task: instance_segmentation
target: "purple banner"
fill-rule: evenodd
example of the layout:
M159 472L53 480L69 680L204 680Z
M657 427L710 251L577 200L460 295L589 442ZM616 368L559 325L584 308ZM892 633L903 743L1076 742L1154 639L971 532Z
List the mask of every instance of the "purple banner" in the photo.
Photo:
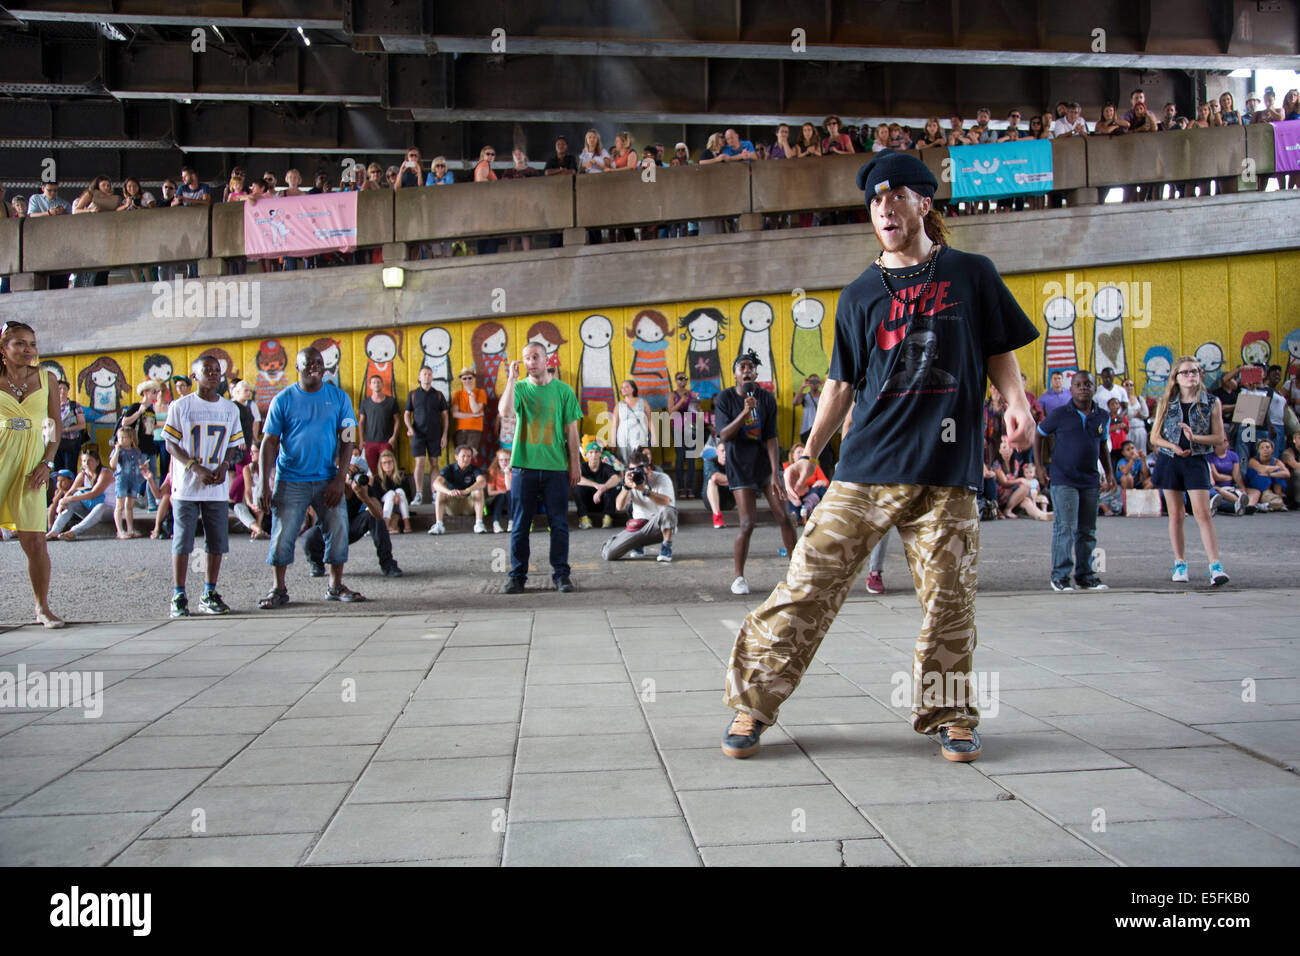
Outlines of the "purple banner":
M1300 170L1300 120L1291 120L1272 123L1275 140L1275 170L1280 171L1293 171Z

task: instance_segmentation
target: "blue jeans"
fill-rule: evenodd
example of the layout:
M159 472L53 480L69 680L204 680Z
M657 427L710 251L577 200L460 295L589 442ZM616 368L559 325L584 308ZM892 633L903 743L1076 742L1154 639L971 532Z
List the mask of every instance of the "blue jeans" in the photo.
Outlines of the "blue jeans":
M1061 485L1053 485L1049 488L1054 511L1052 551L1052 580L1068 582L1073 564L1075 580L1081 583L1096 577L1091 562L1096 543L1096 527L1100 487L1078 488Z
M278 480L271 500L272 526L266 563L274 567L291 565L294 559L295 545L309 505L314 508L323 531L325 542L325 564L344 565L348 559L349 526L344 494L333 508L325 506L324 493L328 481L299 482Z
M550 527L550 560L553 581L570 576L571 570L568 562L569 536L567 513L570 489L567 471L559 471L513 468L510 494L511 514L513 525L511 536L511 566L510 577L523 582L527 577L530 554L529 532L539 495Z

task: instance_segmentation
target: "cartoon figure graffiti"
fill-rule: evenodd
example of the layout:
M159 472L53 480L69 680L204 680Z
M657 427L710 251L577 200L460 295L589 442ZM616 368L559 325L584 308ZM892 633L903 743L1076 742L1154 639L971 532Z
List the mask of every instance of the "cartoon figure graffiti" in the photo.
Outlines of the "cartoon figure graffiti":
M1221 381L1224 362L1224 354L1222 349L1216 342L1205 342L1196 348L1194 356L1204 369L1204 384L1207 389L1213 390L1218 388Z
M401 359L402 330L378 330L367 335L364 341L364 351L368 358L364 381L369 382L372 376L379 376L382 382L382 394L391 397L395 395L395 370L394 359Z
M644 309L637 313L631 325L624 331L628 338L633 339L632 346L635 353L629 374L630 378L636 383L639 395L651 409L666 410L670 388L667 352L670 329L669 323L662 313L653 309Z
M1122 291L1114 286L1104 286L1094 296L1092 307L1094 319L1093 342L1093 368L1096 372L1108 367L1118 376L1122 377L1127 373L1126 354L1123 325L1124 299Z
M825 314L825 307L819 300L807 297L796 299L792 306L792 316L794 327L791 344L791 362L795 374L793 383L800 384L808 377L815 374L824 381L829 369L829 358L823 345L821 327Z
M258 371L254 385L254 399L264 420L268 412L270 404L276 395L292 384L284 373L288 363L287 352L279 340L272 339L261 342L255 361Z
M751 351L759 356L760 363L757 367L757 384L775 395L776 390L775 369L771 344L771 328L774 322L774 312L770 304L762 300L751 300L741 307L739 319L744 330L741 336L738 355L743 355Z
M433 387L441 392L446 401L450 402L451 365L449 355L451 348L451 336L449 331L440 327L430 327L422 332L419 341L424 356L420 366L430 368L433 373Z
M1272 354L1269 331L1265 330L1248 332L1243 335L1241 346L1241 357L1244 365L1267 365Z
M1066 297L1059 296L1049 300L1044 306L1043 315L1048 329L1045 339L1045 370L1044 381L1048 381L1054 372L1071 372L1078 369L1079 365L1074 333L1076 310L1074 303Z
M614 377L611 347L613 327L609 319L603 315L593 314L584 319L579 328L579 337L582 343L578 377L578 392L581 410L585 416L590 413L590 402L602 403L607 411L615 404Z
M1287 358L1287 363L1284 372L1284 381L1291 379L1300 373L1300 329L1292 329L1282 340L1280 344L1281 351Z
M341 342L331 337L323 337L315 340L311 347L315 348L321 353L325 368L323 380L341 388Z
M145 377L155 382L159 385L162 398L165 403L170 403L173 399L171 387L171 381L173 373L173 362L169 357L160 353L153 353L146 356L142 362L142 369Z
M62 366L59 362L51 359L41 360L38 366L42 372L49 372L54 374L56 381L67 381L66 375Z
M701 401L711 399L721 392L722 367L719 352L719 342L725 338L724 330L728 320L717 308L703 307L694 309L680 319L678 328L687 330L679 337L683 340L689 339L686 370L690 376L692 387Z
M115 426L122 399L129 392L129 385L123 372L116 360L109 356L100 356L78 374L76 385L87 397L88 403L84 413L93 439L96 429L107 430L111 433Z
M498 443L497 419L498 381L501 369L506 359L508 336L505 327L496 322L485 322L477 327L471 337L471 352L478 379L478 386L486 391L487 401L484 417L484 429L476 462L491 462Z
M1150 397L1159 398L1166 389L1173 362L1173 351L1167 346L1160 345L1149 348L1144 355L1143 362L1146 375L1146 380L1142 393L1144 397Z
M546 350L548 367L553 370L555 378L561 378L561 365L559 353L559 347L567 343L559 329L553 322L543 320L532 323L527 333L526 341L541 344Z

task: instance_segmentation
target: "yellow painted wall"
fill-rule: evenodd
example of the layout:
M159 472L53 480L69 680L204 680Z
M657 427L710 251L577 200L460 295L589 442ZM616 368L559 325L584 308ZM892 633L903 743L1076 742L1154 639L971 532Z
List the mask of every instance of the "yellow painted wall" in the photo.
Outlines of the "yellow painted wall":
M1300 365L1300 251L1246 256L1006 276L1010 291L1041 331L1046 332L1044 311L1055 296L1070 297L1078 364L1097 371L1095 302L1114 309L1116 287L1124 300L1117 327L1111 314L1107 347L1123 342L1123 374L1132 377L1139 388L1159 389L1162 357L1221 351L1228 368L1242 363L1244 337L1267 333L1267 362ZM731 384L730 367L747 333L742 318L749 296L721 300L660 303L558 314L500 317L495 323L479 320L389 330L389 343L401 339L391 368L399 400L414 386L426 354L421 344L440 337L429 329L442 328L451 341L444 365L453 390L461 367L491 368L493 356L473 347L477 338L495 346L505 331L505 356L518 359L523 342L558 331L561 378L584 395L591 381L579 382L581 366L612 362L614 386L627 377L637 354L634 323L643 308L660 312L668 324L668 372L685 369L698 374L700 354L689 352L689 337L680 324L698 308L713 309L725 319L717 346L725 387ZM794 438L799 419L790 402L807 370L823 374L832 349L832 331L839 290L810 290L802 303L788 295L756 296L771 309L773 321L766 333L765 364L770 353L782 418L779 433L784 447ZM324 338L339 342L339 382L357 402L372 350L385 343L373 333L331 333L325 329L315 336L290 336L281 342L291 363L297 350ZM121 404L131 402L151 349L130 352L52 356L73 383L77 401L90 405L86 384L76 378L105 357L112 363L100 375L111 379L119 371L129 383ZM244 377L255 380L264 339L219 344ZM1043 337L1017 353L1032 390L1042 391L1047 371ZM613 328L607 354L582 342L584 323L597 314L605 317ZM176 373L186 373L191 362L210 347L161 347ZM583 431L595 432L604 402L589 403ZM498 394L506 381L504 365L490 381L479 384ZM797 331L793 317L796 306L812 327ZM108 428L94 434L107 454ZM297 380L290 363L285 381ZM1263 353L1264 345L1256 342L1251 353ZM795 370L795 358L810 368ZM1146 320L1135 317L1137 311L1148 311ZM751 314L764 315L761 305Z

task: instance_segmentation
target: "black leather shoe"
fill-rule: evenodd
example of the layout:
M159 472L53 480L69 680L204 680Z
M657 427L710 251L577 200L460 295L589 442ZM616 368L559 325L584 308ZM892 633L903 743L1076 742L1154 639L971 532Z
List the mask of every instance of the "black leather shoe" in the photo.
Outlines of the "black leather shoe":
M560 577L556 582L556 588L558 592L567 593L575 591L576 587L568 576Z
M524 593L525 589L525 585L523 580L511 577L502 590L502 594L517 594Z

